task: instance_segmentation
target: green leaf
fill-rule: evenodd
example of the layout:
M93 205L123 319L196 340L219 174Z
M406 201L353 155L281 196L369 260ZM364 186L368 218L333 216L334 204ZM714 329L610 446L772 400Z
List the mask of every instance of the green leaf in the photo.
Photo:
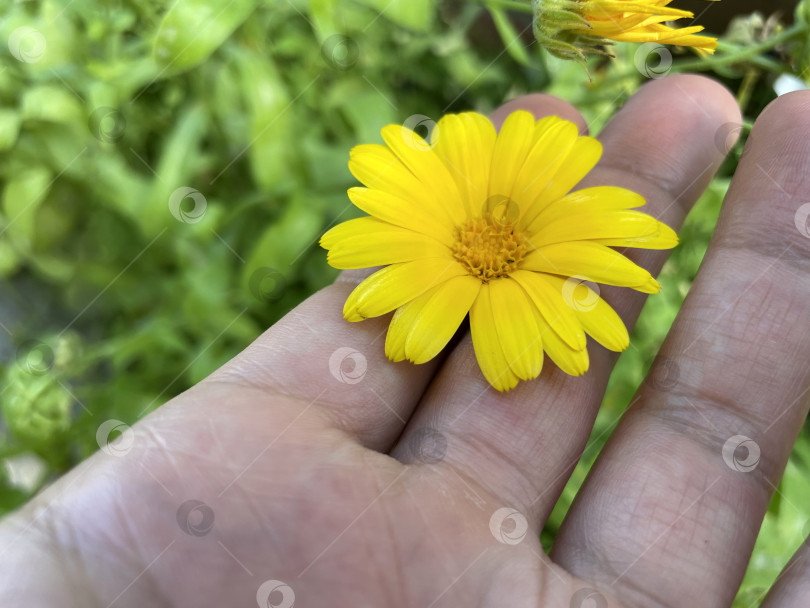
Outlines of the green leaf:
M21 107L21 112L23 120L34 120L74 124L84 123L83 110L78 100L65 86L57 85L43 85L28 89L23 95Z
M235 160L247 151L252 176L256 183L266 190L271 190L289 174L292 142L290 136L290 112L292 103L286 91L285 85L272 62L256 54L244 54L240 55L239 64L242 80L242 87L250 112L250 126L247 138L247 146L235 151Z
M381 141L380 131L383 126L397 122L397 115L396 111L389 102L391 95L389 91L371 89L365 81L349 81L340 84L332 89L329 100L343 113L354 130L356 143L368 143ZM344 163L348 161L347 153ZM345 100L352 100L348 104Z
M358 0L362 3L377 11L379 15L397 24L414 30L427 31L430 27L434 18L435 8L434 0Z
M199 64L209 57L253 11L256 3L252 0L178 0L163 17L153 44L153 55L156 62L163 70L165 76L186 70Z
M52 175L50 171L43 167L34 167L13 176L7 183L3 192L3 209L7 218L7 223L5 229L8 235L24 248L29 249L34 236L36 211L50 190Z
M16 111L8 108L0 108L0 151L4 151L10 149L14 145L17 140L21 122L21 117Z
M242 276L243 289L252 291L259 301L263 299L255 293L258 287L255 283L263 271L271 272L279 276L277 282L287 284L293 276L293 266L307 249L314 245L323 223L322 213L319 205L313 205L311 196L300 193L292 199L279 219L268 226L254 247L247 260Z
M337 32L337 27L335 23L335 16L336 0L309 0L309 4L308 11L313 22L320 41L323 42L328 36Z
M203 106L194 106L186 110L178 119L167 139L155 171L159 179L153 180L153 188L147 204L137 212L138 220L147 235L155 235L164 227L177 227L182 224L197 224L208 212L206 192L200 192L191 184L195 177L200 145L207 127L207 116ZM194 215L181 215L178 206L173 213L170 204L173 196L179 197L175 202L179 204L181 200L187 203L194 202ZM196 191L195 198L190 196L190 190L184 194L178 190L182 188L189 188Z

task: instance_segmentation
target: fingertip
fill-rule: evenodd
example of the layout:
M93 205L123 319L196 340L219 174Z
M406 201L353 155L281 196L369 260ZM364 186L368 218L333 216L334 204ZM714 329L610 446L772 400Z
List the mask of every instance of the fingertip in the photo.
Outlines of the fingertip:
M692 101L700 108L704 110L707 117L723 120L733 120L738 122L742 119L741 111L734 95L729 88L718 81L704 75L692 74L675 74L647 83L642 89L654 90L658 87L675 88L680 90L684 96L690 96Z
M798 91L781 96L770 103L757 119L749 136L738 168L732 181L718 226L717 240L725 247L735 250L753 250L773 259L804 267L810 253L810 241L804 193L810 188L810 91Z
M647 111L638 124L639 128L649 128L663 137L662 143L666 143L668 135L673 143L685 136L691 138L690 146L699 143L706 148L706 157L712 156L719 162L726 156L736 142L742 129L742 115L738 104L731 91L722 84L708 77L694 74L677 74L649 81L628 102L626 107L655 107L655 112ZM627 127L626 121L622 120L611 123L608 128ZM626 111L625 116L632 120L634 113Z
M761 131L770 137L779 132L800 130L801 135L806 135L809 130L806 125L810 125L810 91L795 91L778 97L769 103L756 120L752 132L752 138Z
M778 97L767 106L756 120L748 140L742 162L759 166L758 171L763 172L771 178L761 185L767 189L770 181L779 185L780 194L798 192L806 188L808 159L810 155L810 98L810 91L797 91Z
M664 77L645 84L610 121L600 135L605 148L601 169L618 170L628 181L622 185L646 195L657 194L661 200L649 207L655 216L670 225L677 225L708 184L742 130L741 114L735 99L723 85L703 76L683 74Z
M584 118L571 104L554 96L541 93L532 93L515 98L505 103L491 113L490 118L497 129L499 129L508 115L517 110L526 110L532 113L537 120L546 116L555 115L575 123L579 130L580 134L587 134L588 128Z

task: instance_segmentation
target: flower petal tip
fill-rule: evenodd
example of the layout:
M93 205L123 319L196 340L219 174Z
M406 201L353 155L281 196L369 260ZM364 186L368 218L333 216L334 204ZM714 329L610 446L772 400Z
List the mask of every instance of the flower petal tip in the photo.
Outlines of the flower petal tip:
M357 322L362 321L366 318L359 314L356 309L348 310L343 310L343 316L346 321L353 322Z
M634 289L643 293L650 294L656 294L660 292L662 288L659 282L655 278L650 277L650 279L644 283L634 288Z

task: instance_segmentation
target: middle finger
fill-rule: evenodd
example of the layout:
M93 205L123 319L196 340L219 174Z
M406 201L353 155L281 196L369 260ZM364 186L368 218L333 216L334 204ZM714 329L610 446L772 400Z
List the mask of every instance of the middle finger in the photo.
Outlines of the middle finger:
M588 438L615 356L594 344L589 345L591 368L583 378L569 377L548 360L539 378L521 384L510 393L498 393L490 387L478 369L470 335L466 336L451 354L428 389L392 455L409 461L414 443L427 434L441 434L447 447L441 463L469 476L511 505L528 510L533 520L543 522L556 501ZM725 155L715 143L715 134L724 124L741 120L735 101L724 88L710 80L694 76L675 76L652 82L641 89L614 118L601 135L605 155L581 186L612 185L625 187L640 193L647 201L646 212L676 228L710 180ZM605 288L602 293L630 328L644 302L643 293ZM638 251L628 255L655 274L666 259L666 251Z

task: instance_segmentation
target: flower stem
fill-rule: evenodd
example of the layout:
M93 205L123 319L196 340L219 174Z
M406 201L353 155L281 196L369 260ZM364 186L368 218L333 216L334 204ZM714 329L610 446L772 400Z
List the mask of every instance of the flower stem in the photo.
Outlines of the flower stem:
M532 7L530 3L517 0L486 0L484 4L495 7L519 12L532 13Z
M754 58L763 52L767 51L776 46L793 38L808 32L808 26L804 24L796 24L777 35L753 46L740 47L726 43L719 44L721 50L726 49L730 51L715 58L705 58L697 60L690 60L676 63L672 66L680 71L700 70L726 66Z

